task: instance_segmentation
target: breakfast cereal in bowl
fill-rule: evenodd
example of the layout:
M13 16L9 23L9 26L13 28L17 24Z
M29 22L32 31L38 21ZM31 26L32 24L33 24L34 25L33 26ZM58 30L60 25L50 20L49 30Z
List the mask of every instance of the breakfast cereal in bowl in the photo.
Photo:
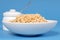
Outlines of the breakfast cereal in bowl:
M37 23L42 22L47 22L47 20L45 18L38 14L26 14L24 15L20 15L16 16L16 19L9 21L12 22L23 23L36 23L39 22Z
M5 20L3 23L7 28L8 28L10 32L18 34L28 35L32 35L43 34L48 32L53 28L54 28L57 23L57 21L55 20L48 20L43 17L39 14L20 14L22 15L18 15L14 18L16 19L12 19L6 22ZM8 17L8 19L9 19L9 18Z

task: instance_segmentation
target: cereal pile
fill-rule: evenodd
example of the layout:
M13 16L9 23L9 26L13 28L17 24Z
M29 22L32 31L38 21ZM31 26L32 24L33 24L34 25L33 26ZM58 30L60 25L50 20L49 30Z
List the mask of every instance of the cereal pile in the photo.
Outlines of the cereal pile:
M47 20L45 18L38 14L23 14L25 15L20 15L16 16L16 19L12 20L10 20L10 22L14 22L23 23L32 23L43 22L47 22Z

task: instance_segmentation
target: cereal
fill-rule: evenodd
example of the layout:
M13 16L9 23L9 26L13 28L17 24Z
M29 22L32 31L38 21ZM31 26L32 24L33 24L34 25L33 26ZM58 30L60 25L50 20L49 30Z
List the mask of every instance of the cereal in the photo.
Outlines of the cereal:
M42 22L47 22L47 20L45 18L38 14L27 14L23 15L20 15L16 16L16 19L10 21L10 22L14 22L23 23L31 23Z

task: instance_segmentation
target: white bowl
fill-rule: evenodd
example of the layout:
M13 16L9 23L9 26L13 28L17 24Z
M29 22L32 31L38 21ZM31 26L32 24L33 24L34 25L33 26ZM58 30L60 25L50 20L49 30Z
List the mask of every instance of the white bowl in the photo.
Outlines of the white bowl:
M32 35L43 34L49 31L54 27L56 27L54 26L58 23L57 22L56 20L47 20L48 22L35 23L15 23L4 21L3 20L3 24L10 30L8 31L19 34L28 35Z

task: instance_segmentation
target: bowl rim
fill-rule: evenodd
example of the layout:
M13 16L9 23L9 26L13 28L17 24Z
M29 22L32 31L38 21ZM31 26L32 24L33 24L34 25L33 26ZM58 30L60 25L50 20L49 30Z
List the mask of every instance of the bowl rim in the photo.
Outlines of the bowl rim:
M46 20L49 22L45 22L35 23L20 23L14 22L2 21L2 23L6 23L15 24L44 24L53 23L57 23L59 21L55 20Z

